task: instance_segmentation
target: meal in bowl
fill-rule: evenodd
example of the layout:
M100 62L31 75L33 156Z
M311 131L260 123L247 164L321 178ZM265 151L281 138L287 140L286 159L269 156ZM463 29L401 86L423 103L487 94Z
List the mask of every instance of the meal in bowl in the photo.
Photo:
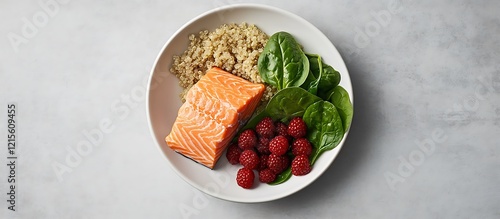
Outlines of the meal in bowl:
M239 186L248 189L253 187L257 171L260 182L276 185L287 181L292 175L299 176L306 175L313 170L314 163L323 152L333 149L340 143L350 126L353 112L348 93L340 85L340 73L323 61L320 55L305 53L301 45L288 32L277 32L269 37L255 26L242 23L224 25L212 32L203 31L197 36L191 35L189 48L180 56L175 56L171 70L178 78L185 91L180 95L183 102L172 130L165 139L169 147L181 154L212 169L225 151L227 160L234 165L243 165L238 172L236 181Z

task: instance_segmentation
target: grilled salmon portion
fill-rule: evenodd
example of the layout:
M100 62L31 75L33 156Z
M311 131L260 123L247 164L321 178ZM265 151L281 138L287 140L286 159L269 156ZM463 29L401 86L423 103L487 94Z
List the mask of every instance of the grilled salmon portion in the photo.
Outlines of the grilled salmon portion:
M263 84L255 84L225 71L219 68L215 67L207 72L188 92L186 96L186 101L178 111L178 115L173 125L171 132L165 139L168 146L177 152L203 165L213 169L216 163L231 140L235 135L240 127L248 120L253 113L263 94L265 87Z

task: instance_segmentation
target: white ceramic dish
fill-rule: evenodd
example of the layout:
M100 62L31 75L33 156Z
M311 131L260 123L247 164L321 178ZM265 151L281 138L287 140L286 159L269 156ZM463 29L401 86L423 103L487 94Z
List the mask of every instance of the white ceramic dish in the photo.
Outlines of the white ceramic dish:
M238 4L215 9L200 15L187 23L174 34L165 45L158 56L152 69L148 87L147 110L149 123L152 134L162 152L177 174L187 182L196 188L212 196L230 201L250 203L269 201L285 197L298 191L310 184L322 174L331 164L344 144L347 134L339 145L335 149L325 152L317 161L308 175L299 177L294 176L283 184L272 186L258 182L257 176L254 188L249 190L239 187L236 182L236 173L240 166L229 165L225 156L221 158L213 171L176 153L167 146L164 139L171 129L181 103L179 96L181 89L178 84L178 79L169 72L173 55L178 55L188 48L188 35L207 29L211 31L225 23L238 23L245 22L256 25L269 35L279 31L286 31L292 34L299 43L303 45L305 51L321 55L325 63L329 64L341 73L341 84L349 93L353 102L353 96L351 82L346 66L336 48L322 32L302 18L289 12L269 6L250 4Z

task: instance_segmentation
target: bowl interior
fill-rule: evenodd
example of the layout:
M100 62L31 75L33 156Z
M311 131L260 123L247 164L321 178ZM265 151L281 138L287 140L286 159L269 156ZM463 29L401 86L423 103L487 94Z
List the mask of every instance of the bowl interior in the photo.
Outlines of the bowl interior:
M351 83L347 69L340 55L334 46L323 33L305 20L291 13L273 7L258 5L243 4L224 7L207 12L193 19L176 32L165 45L154 64L149 83L147 104L148 112L148 118L153 137L161 150L177 174L194 187L212 196L231 201L242 202L263 202L285 197L303 188L315 180L329 167L341 148L347 135L336 148L323 154L317 161L308 175L300 177L292 177L289 181L275 186L259 183L251 190L242 189L236 184L235 177L239 166L230 165L225 157L221 157L215 168L211 170L176 153L167 146L164 139L171 129L181 103L179 96L181 89L178 84L178 80L170 71L173 56L182 54L187 48L189 43L188 36L203 30L211 31L225 23L239 23L243 22L254 24L269 35L279 31L286 31L292 34L299 43L303 45L305 52L320 54L325 62L333 67L341 73L341 85L349 92L352 103L353 97Z

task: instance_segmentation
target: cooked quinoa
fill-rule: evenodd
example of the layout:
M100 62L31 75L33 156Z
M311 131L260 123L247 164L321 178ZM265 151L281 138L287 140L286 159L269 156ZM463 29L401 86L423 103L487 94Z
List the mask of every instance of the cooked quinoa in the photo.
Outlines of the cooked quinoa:
M208 70L214 66L218 67L233 74L241 77L254 83L264 83L259 74L257 66L258 59L268 39L267 35L254 25L245 23L237 24L232 23L223 25L211 32L207 30L202 31L197 35L193 34L189 36L190 43L187 50L181 55L173 57L173 63L170 71L178 77L180 81L179 83L184 89L180 96L183 102L186 93ZM272 97L276 90L271 87L266 85L266 90L261 101L266 102Z

